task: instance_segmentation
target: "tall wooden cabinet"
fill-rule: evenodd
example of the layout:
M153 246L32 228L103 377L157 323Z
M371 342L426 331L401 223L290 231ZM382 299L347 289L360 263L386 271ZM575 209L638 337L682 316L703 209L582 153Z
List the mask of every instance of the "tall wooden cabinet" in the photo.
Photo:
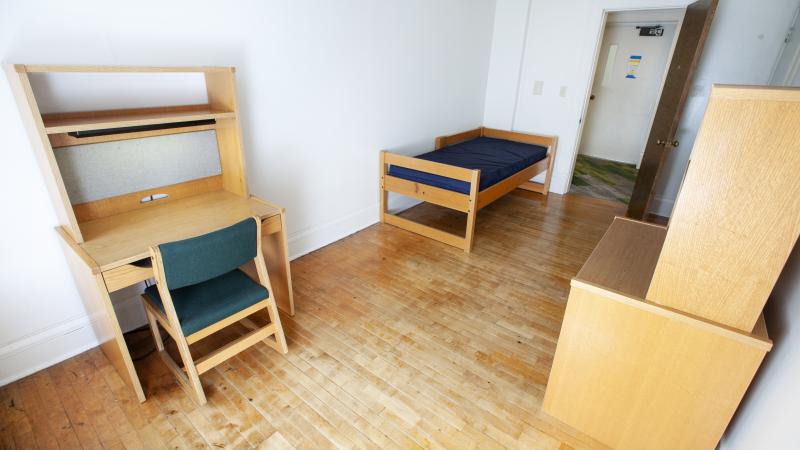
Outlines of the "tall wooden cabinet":
M712 449L717 444L771 345L761 311L800 233L800 89L730 86L715 86L693 150L692 159L668 228L617 217L573 282L544 401L544 411L606 444L618 449Z

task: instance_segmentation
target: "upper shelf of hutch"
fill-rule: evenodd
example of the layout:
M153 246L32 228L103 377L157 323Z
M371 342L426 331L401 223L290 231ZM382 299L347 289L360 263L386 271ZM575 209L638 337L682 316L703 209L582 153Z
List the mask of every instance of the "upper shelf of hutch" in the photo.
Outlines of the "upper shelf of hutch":
M73 72L82 73L129 73L146 72L173 73L191 72L202 73L225 72L234 72L234 67L210 66L179 67L163 66L104 66L82 65L47 65L25 64L18 64L14 66L18 72L41 73Z
M229 119L235 117L235 112L211 109L208 105L193 106L118 110L88 112L64 113L46 115L42 117L46 133L52 134L105 129L184 122L211 119Z

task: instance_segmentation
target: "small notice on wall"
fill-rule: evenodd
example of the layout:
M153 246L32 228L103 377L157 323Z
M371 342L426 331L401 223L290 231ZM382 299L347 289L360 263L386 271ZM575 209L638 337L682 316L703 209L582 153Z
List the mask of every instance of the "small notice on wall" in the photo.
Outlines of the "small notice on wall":
M632 79L637 79L637 71L642 59L642 55L630 55L627 65L627 70L625 78Z

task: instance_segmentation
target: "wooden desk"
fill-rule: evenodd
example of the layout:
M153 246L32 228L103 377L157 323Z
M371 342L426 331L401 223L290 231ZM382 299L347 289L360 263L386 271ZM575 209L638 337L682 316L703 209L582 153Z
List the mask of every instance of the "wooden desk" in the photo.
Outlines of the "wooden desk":
M754 330L749 333L649 301L645 297L667 234L667 228L617 217L577 276L573 280L543 404L545 412L616 449L712 449L719 440L760 364L771 345L762 316Z
M109 294L153 277L152 269L149 264L149 246L200 235L232 224L250 216L259 216L262 220L262 245L277 305L286 313L294 315L293 298L285 228L284 209L256 197L244 198L225 191L214 191L99 219L80 224L85 242L77 243L64 227L57 228L63 243L70 250L65 252L79 290L90 311L102 311L106 313L93 321L98 338L102 340L101 347L122 377L132 386L140 401L145 401L145 396L128 350Z

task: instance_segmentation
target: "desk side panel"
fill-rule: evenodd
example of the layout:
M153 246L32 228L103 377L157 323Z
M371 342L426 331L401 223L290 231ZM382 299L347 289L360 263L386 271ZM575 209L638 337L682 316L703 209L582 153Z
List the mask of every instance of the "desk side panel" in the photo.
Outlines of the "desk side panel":
M286 238L284 214L270 217L262 221L262 250L270 281L274 292L272 293L280 310L293 316L294 312L293 293L287 242ZM258 279L255 265L251 262L242 267L244 271L254 280Z
M765 349L695 326L635 307L638 302L620 302L580 288L572 287L544 400L544 411L606 444L619 449L714 449L765 355Z
M121 377L134 391L139 401L144 402L145 396L126 344L112 303L100 272L96 274L64 239L62 234L61 244L80 295L88 311L94 316L91 321L96 336L103 352Z

